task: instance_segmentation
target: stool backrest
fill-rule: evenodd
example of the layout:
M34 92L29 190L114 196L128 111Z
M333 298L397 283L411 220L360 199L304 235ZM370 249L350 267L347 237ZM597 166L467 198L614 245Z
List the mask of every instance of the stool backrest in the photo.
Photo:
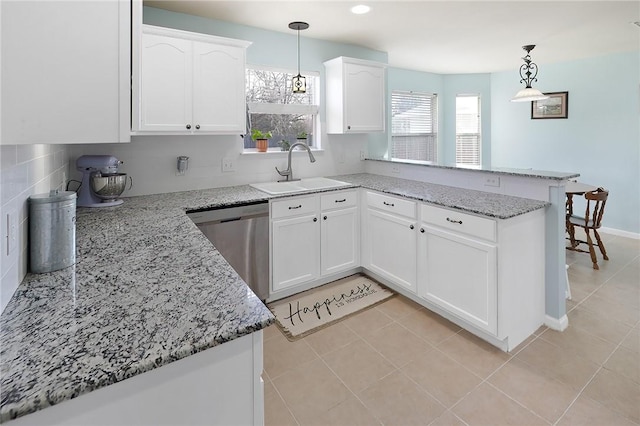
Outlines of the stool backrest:
M594 191L585 193L584 196L587 202L585 217L586 225L591 225L587 227L598 229L601 225L602 218L604 213L605 207L609 192L603 188L598 188ZM590 208L593 203L593 209Z

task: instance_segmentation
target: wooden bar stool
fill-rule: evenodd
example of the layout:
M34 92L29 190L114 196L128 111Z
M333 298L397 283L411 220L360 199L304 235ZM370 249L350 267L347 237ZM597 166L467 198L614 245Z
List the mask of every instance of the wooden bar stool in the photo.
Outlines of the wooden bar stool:
M605 260L609 260L604 246L597 230L600 228L605 207L609 192L602 188L598 188L594 191L585 193L584 196L587 202L585 216L567 215L566 225L569 236L570 246L568 250L590 253L591 258L593 265L593 269L599 269L594 246L598 246ZM575 238L575 227L579 227L584 229L586 236L586 241L580 240ZM579 248L580 243L588 245L589 250L584 250ZM593 232L596 241L595 245L589 232Z

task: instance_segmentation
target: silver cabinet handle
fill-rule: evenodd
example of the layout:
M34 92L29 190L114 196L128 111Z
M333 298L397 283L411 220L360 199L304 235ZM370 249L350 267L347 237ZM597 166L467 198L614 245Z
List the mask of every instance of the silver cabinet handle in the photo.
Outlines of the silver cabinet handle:
M333 202L337 203L341 203L346 202L346 199L342 199L340 200L336 200Z
M447 216L446 220L451 223L460 224L464 223L460 220L453 220L448 217Z
M325 215L323 218L323 220L325 220L326 221L328 217Z
M191 125L189 124L187 124L186 127L186 129L191 129Z
M388 203L385 201L383 201L383 203L384 205L394 207L394 203Z
M200 129L200 125L198 124L194 127L196 127L196 129Z
M425 229L423 228L421 228L420 231L421 233L425 233Z
M313 222L317 222L318 219L315 217L313 218Z
M289 206L288 208L289 210L298 209L302 207L302 205L297 205L299 206Z
M408 227L412 230L414 229L414 225L412 224Z

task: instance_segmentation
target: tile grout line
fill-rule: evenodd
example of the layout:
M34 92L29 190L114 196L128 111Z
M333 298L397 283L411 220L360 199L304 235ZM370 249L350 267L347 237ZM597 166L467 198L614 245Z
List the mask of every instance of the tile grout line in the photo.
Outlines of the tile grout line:
M354 397L358 400L379 423L381 425L385 424L374 414L373 414L369 408L347 384L343 380L331 367L321 355L310 345L309 345L314 352L323 363L334 375L340 382L351 394ZM362 340L364 342L368 344L366 341L347 325L345 324L354 334L356 334L357 339L341 347L341 349L353 343L358 340ZM339 402L333 406L328 409L330 409L344 402L344 400ZM379 380L393 373L392 372L377 380Z
M617 350L622 347L622 343L633 333L633 326L625 335L613 350L601 364L591 378L587 382L580 390L577 395L554 424L555 425L564 417L569 410L574 404L577 399L582 395L585 390L589 385L595 378L600 371L605 368L604 366ZM605 406L605 407L627 419L631 420L625 414L618 411ZM594 401L602 405L604 405L599 401ZM586 394L585 397L589 398Z

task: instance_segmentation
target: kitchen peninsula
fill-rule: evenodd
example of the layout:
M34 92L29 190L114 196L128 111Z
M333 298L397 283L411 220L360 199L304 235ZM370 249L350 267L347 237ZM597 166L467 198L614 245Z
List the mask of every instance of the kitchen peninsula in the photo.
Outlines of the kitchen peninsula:
M175 421L208 418L210 423L229 422L232 417L219 417L216 409L238 410L236 420L256 424L261 422L262 394L260 375L262 368L262 329L273 322L272 315L184 213L191 211L287 197L270 196L247 185L231 187L134 197L128 198L123 206L99 210L79 210L77 218L77 263L73 267L47 274L28 274L0 317L1 363L3 398L0 416L2 423L17 417L16 423L88 421L106 413L97 411L102 404L113 418L98 417L104 423L127 423L127 414L144 423L145 407L157 411L148 423L159 422L158 414L174 410ZM347 188L368 189L489 218L507 219L546 209L548 202L368 174L335 177L350 184ZM201 398L184 406L179 405L186 388L177 388L162 399L163 392L142 396L147 405L119 410L117 404L137 396L141 379L153 380L164 372L178 378L187 376L187 383L208 382L209 388L199 390ZM224 351L218 360L241 359L228 374L215 378L221 369L211 371L212 376L205 376L207 365L216 360L217 350ZM253 406L252 411L232 399L248 390ZM109 391L112 398L128 385L125 396L115 401L98 397ZM57 416L67 406L73 417ZM159 381L170 385L174 383L163 377ZM213 358L202 361L209 353Z

